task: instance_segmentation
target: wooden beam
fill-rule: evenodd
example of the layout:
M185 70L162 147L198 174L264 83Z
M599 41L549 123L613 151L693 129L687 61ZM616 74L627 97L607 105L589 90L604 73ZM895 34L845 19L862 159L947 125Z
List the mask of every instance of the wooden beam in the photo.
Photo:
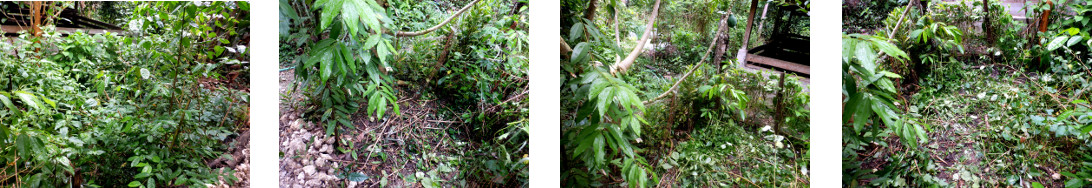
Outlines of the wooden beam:
M758 0L751 0L751 5L750 3L748 14L747 23L741 46L739 52L736 54L738 59L740 55L747 56L746 50L748 46L749 41L755 14L757 6ZM745 60L741 60L740 65L741 67L745 62Z
M810 75L810 66L804 65L772 58L758 55L756 54L747 54L746 58L746 62L752 62L758 64L766 65L787 70L800 73L807 75Z

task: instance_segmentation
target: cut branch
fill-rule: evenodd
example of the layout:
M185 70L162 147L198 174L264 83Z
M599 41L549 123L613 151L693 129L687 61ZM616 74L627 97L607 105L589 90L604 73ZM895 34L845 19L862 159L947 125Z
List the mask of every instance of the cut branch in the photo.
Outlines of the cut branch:
M713 34L715 36L708 46L707 50L701 58L699 62L689 69L687 73L686 73L681 77L673 84L671 88L660 95L650 100L644 102L645 104L649 104L656 101L661 99L676 91L683 80L684 80L690 75L699 67L705 62L705 60L712 51L716 44L719 39L720 34L724 28L718 26L717 32Z
M619 72L625 72L628 68L632 66L637 57L640 55L641 51L651 35L654 24L657 16L660 3L660 0L656 0L651 17L642 36L637 42L637 46L627 55L625 59L611 67L611 73L615 74Z
M450 22L455 18L456 18L474 5L481 0L475 0L467 5L451 16L442 22L437 25L427 29L419 31L409 32L404 32L400 31L396 32L386 31L387 34L395 35L393 36L398 37L409 37L423 35L429 33L438 29L444 25Z

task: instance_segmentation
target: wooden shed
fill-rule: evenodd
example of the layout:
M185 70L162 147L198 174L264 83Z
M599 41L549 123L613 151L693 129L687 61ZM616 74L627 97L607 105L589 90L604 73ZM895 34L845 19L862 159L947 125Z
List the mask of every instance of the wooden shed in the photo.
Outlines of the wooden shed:
M773 2L767 3L766 7L758 10L758 2L766 0L752 0L749 8L743 42L737 54L739 66L755 66L794 73L807 78L810 74L810 37L797 33L792 33L793 30L789 28L792 21L806 20L811 16L800 8L807 5L788 4ZM754 48L747 49L750 40L754 32L756 14L760 13L764 16L768 13L773 14L774 24L771 34L765 44L760 45Z

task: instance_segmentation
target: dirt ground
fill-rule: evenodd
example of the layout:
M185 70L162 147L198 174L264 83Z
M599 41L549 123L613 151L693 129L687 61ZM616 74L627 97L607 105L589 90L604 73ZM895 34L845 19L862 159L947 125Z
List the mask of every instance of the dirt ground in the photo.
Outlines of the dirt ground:
M245 130L241 135L225 143L227 143L231 149L224 154L231 155L231 158L224 157L215 159L209 162L210 168L214 169L224 167L230 168L234 170L234 176L238 179L233 183L226 183L228 182L221 177L217 185L209 185L206 187L213 188L244 187L250 187L249 173L250 171L250 162L249 158L250 154L250 147L249 140L250 134L249 130Z
M355 127L341 129L355 133L341 135L342 144L352 143L348 146L336 147L335 138L327 136L322 126L308 120L304 111L305 97L295 92L290 95L283 95L289 90L288 83L295 83L294 70L280 71L280 93L282 97L280 112L280 187L423 187L421 183L440 182L441 185L466 185L465 181L453 180L466 178L458 175L458 170L453 161L459 160L463 153L462 147L468 146L467 142L458 141L446 132L454 123L436 115L442 106L439 102L431 100L422 100L411 91L398 95L401 114L396 116L391 114L377 121L364 114L364 109L353 116L352 123ZM347 171L364 174L368 179L360 182L354 182L344 178Z

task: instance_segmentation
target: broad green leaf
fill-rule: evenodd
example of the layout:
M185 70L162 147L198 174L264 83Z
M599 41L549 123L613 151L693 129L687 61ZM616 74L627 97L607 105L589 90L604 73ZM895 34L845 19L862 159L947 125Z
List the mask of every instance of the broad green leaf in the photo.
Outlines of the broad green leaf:
M333 72L333 54L328 50L330 49L326 49L326 51L324 51L323 55L320 61L321 61L320 73L321 79L322 82L326 82L332 74Z
M381 63L385 64L387 63L386 59L389 52L388 52L389 44L385 44L387 43L385 41L384 44L388 45L388 46L380 45L377 48L377 55L380 60Z
M41 108L37 101L36 97L32 94L24 91L14 91L14 94L22 100L26 105L38 110L41 110Z
M0 93L0 102L1 102L11 111L17 114L21 113L11 101L6 94L7 93Z
M903 78L897 74L891 72L885 71L881 71L880 73L887 77L892 78L898 79L899 78Z
M28 136L24 133L17 136L16 141L17 152L19 152L19 154L23 156L27 156L27 153L31 151L32 150L30 140Z
M1066 42L1069 37L1067 36L1057 36L1059 37L1055 37L1050 43L1049 42L1047 47L1048 51L1053 51L1059 48Z
M52 100L43 96L42 96L38 98L40 98L41 100L47 104L48 104L53 108L57 108L56 103ZM139 96L139 93L138 94Z
M221 46L214 46L213 52L213 56L218 56L222 55L224 50L226 50Z
M583 23L578 23L573 25L570 31L570 41L575 41L579 39L583 36L584 28Z
M1079 35L1077 35L1070 37L1070 38L1066 44L1067 47L1071 47L1079 42L1083 39L1083 37Z
M129 183L128 186L131 187L140 187L142 184L140 182L136 181L133 181Z
M1063 31L1069 34L1071 36L1077 35L1080 31L1080 29L1072 27L1069 28Z
M866 74L870 74L874 73L876 68L875 61L877 54L872 49L871 45L862 44L858 44L857 47L855 56L858 60L858 63L868 71Z
M374 34L369 37L368 38L364 45L363 50L369 50L376 46L380 41L382 39L382 35L380 34Z
M370 178L369 177L359 172L354 172L349 174L348 175L346 179L347 179L350 181L357 182L361 182L366 180Z
M572 62L577 63L586 63L587 52L588 44L584 42L580 42L573 50L572 55Z

